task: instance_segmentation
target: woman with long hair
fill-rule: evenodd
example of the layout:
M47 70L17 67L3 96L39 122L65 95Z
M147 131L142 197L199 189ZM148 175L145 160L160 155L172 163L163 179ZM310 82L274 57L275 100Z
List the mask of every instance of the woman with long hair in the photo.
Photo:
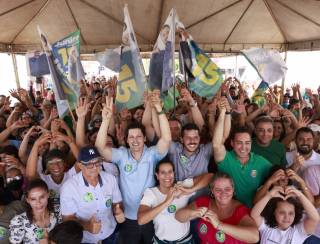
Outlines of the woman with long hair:
M249 209L238 201L233 199L234 191L234 184L232 178L227 174L218 171L214 176L210 184L211 192L211 196L200 197L186 207L177 211L176 215L176 219L181 222L187 222L191 220L199 218L196 228L201 242L201 244L216 244L220 243L231 244L255 243L259 241L259 233L254 221L249 215Z
M41 239L45 239L47 234L58 222L58 217L54 213L52 205L48 203L49 196L49 192L47 184L41 179L35 179L37 180L30 181L27 188L26 193L25 205L26 211L21 214L16 216L11 220L9 228L10 230L10 235L9 237L10 243L16 243L35 244L39 243Z
M172 244L176 243L183 244L194 244L192 236L189 232L190 228L190 222L181 223L175 219L175 214L177 210L187 205L189 198L193 195L192 193L208 185L208 184L213 174L206 174L196 177L193 179L188 179L181 183L176 184L174 177L174 167L173 163L167 160L163 160L158 163L155 170L156 179L158 183L156 187L146 189L143 196L138 212L138 223L141 225L153 221L155 229L155 234L153 239L153 243L161 244L169 242Z
M319 218L319 214L313 205L304 194L293 186L282 187L280 186L275 186L256 203L251 212L251 215L259 228L260 235L261 237L260 244L274 244L272 243L285 244L289 243L296 244L301 244L315 231ZM302 219L304 210L306 214L306 217Z

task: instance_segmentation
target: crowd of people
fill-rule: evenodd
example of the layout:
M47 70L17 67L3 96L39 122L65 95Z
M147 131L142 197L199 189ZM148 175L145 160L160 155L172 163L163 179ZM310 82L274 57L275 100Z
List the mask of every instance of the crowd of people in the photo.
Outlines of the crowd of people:
M311 244L320 243L320 218L318 212L320 208L320 87L316 92L307 88L304 93L298 83L283 91L276 85L265 92L262 103L254 103L237 79L232 77L226 79L217 93L210 99L203 98L190 91L187 85L177 83L179 96L175 110L165 111L159 90L145 92L143 105L134 109L117 111L115 104L117 78L93 77L88 81L81 81L79 101L75 109L63 118L59 118L54 94L41 83L39 91L31 81L29 88L12 89L9 96L0 95L0 243L46 244L50 243L65 244L88 243L119 244L181 244L212 243ZM17 102L11 103L13 97Z

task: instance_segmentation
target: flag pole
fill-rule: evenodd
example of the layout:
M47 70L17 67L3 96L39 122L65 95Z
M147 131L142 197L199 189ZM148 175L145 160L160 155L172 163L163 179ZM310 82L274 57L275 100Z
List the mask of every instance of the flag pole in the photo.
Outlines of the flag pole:
M176 23L175 19L176 15L176 11L174 7L173 9L173 11L172 22L173 22L171 26L173 26L174 30L172 30L172 66L173 84L173 96L174 116L175 118L176 108L176 87L175 70L175 41Z
M69 101L67 101L68 108L72 118L74 124L76 124L76 122L75 118L73 114L73 112L70 106Z

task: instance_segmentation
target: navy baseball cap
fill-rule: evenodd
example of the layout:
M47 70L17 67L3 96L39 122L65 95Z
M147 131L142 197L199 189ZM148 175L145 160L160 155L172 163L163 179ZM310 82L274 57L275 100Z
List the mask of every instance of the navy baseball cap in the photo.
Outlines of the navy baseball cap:
M78 160L83 162L85 163L97 158L102 157L96 148L92 146L82 147L79 153Z

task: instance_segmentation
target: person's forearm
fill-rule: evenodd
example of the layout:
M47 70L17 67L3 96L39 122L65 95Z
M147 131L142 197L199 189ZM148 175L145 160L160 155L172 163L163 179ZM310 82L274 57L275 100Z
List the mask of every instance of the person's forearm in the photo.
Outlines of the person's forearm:
M7 119L6 123L6 127L8 128L16 121L18 117L18 113L14 111L12 112L11 113Z
M259 233L257 227L253 226L243 226L227 224L220 221L219 228L221 230L225 233L233 237L238 240L249 243L255 243L259 241Z
M7 139L14 130L14 128L12 125L10 126L0 133L0 144L7 140Z
M212 173L207 173L203 174L194 178L194 184L192 188L191 188L194 192L205 187L208 187L208 185L212 179L212 178L214 174Z
M246 119L246 123L252 122L256 117L262 113L262 109L260 108L258 108L258 109L247 115Z
M165 114L163 113L158 115L158 119L159 123L161 136L160 139L166 141L168 143L172 142L171 141L171 133L168 120Z
M196 218L192 216L192 210L188 208L183 208L185 209L181 209L176 212L175 217L179 222L184 223L192 220Z
M102 123L98 132L96 140L95 145L98 149L99 150L103 150L106 146L107 134L110 121L111 118L106 118L108 119L103 119Z
M27 153L29 140L30 138L31 137L27 134L23 139L20 145L18 153L19 157L24 165L27 163L28 157Z
M74 140L73 140L68 144L72 153L76 160L78 157L79 153L79 149L76 144Z
M213 146L214 147L218 147L222 145L223 143L223 138L224 126L225 116L226 110L224 109L223 108L220 112L218 119L216 123L215 129L213 135L214 135L212 140Z
M87 143L87 139L85 133L85 117L79 117L77 122L76 129L76 143L80 148L84 147Z
M230 110L229 112L228 110L229 114L225 114L224 124L223 137L223 142L225 142L229 136L231 128L231 117Z
M149 142L153 140L155 135L155 131L152 125L152 111L151 107L149 103L147 103L145 107L145 109L142 118L142 123L145 127L146 131L146 136Z
M314 205L317 209L318 208L320 207L320 195L316 196L315 197L315 201Z
M159 139L161 136L161 132L159 119L156 111L153 107L152 110L152 124L156 134Z
M316 222L320 221L319 220L319 215L315 207L314 206L308 199L304 194L299 194L299 199L305 210L308 216L308 219L312 220Z
M261 200L267 193L272 184L270 183L268 182L270 181L266 181L266 183L257 191L253 200L253 204L255 204Z
M34 144L34 145L29 156L26 167L26 177L30 180L35 179L33 178L37 177L37 166L38 154L38 150L39 148L37 144Z
M198 127L201 132L203 125L204 127L204 121L201 111L200 112L199 108L195 102L193 105L193 106L190 107L190 109L193 121Z
M165 201L155 207L145 211L141 213L138 213L138 223L139 225L143 225L148 223L154 219L154 218L166 208L171 204Z
M261 213L269 201L270 201L271 197L269 192L268 192L256 203L255 204L251 211L251 216L257 223L256 219L261 217Z

